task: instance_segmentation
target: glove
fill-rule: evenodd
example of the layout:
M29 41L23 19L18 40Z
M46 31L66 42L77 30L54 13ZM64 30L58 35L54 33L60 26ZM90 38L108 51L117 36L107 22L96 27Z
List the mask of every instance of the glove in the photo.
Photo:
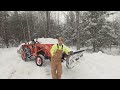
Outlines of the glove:
M70 50L69 55L73 55L74 53L75 52L71 51Z

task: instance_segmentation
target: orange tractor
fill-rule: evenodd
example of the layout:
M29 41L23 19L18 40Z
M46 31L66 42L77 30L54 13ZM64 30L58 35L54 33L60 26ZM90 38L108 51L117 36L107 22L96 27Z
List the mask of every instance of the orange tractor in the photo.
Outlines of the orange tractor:
M54 44L46 44L34 43L32 44L26 44L22 45L21 50L20 48L20 53L22 57L22 58L24 61L35 60L37 66L43 66L45 62L46 58L47 59L51 60L51 55L50 51L52 47ZM82 56L83 58L83 52L86 50L79 50L75 52L72 51L71 50L69 55L67 55L63 53L62 57L63 58L61 59L66 61L66 66L69 70L70 69L74 67L76 62L81 59Z
M22 58L24 61L35 60L37 66L42 66L44 64L45 60L45 59L49 59L50 61L51 57L50 50L53 45L54 44L44 44L37 43L33 44L28 44L22 45Z

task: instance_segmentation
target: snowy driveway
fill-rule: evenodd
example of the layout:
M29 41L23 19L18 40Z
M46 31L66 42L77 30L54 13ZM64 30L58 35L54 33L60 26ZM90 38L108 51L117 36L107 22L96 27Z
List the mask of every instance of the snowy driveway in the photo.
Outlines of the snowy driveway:
M94 53L92 54L88 53L84 53L84 56L85 60L81 61L81 63L72 69L67 69L65 65L65 62L61 64L63 64L63 71L62 78L65 79L120 79L120 56L116 56L108 55L98 52L100 53ZM7 49L0 49L0 79L51 79L51 74L50 69L51 71L50 65L50 61L48 60L46 61L46 65L43 67L36 66L35 62L34 61L24 62L17 53L17 48L9 48Z

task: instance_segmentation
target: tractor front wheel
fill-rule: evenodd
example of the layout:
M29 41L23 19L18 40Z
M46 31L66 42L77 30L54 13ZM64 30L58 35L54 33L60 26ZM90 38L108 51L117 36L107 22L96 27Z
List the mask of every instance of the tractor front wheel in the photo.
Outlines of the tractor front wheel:
M43 66L45 60L43 55L38 55L40 56L37 56L35 61L37 66Z

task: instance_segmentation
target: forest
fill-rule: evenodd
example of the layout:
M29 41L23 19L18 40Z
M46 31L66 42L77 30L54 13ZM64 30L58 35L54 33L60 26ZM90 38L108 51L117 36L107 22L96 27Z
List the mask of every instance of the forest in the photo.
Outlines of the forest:
M0 11L0 48L18 47L21 43L27 42L30 41L35 38L57 38L55 37L60 36L64 37L65 41L66 44L70 46L76 46L78 50L79 49L82 47L92 47L93 52L99 51L100 50L104 48L110 48L113 46L118 47L119 51L120 49L120 16L119 11L111 12L113 11ZM107 19L112 16L112 20ZM62 21L63 18L63 23Z

